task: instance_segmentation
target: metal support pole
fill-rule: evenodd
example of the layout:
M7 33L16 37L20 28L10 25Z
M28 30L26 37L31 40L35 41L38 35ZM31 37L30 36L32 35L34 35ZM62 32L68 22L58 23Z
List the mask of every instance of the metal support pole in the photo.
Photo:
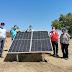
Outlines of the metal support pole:
M17 61L18 63L19 61L19 57L18 56L19 54L16 55Z
M45 57L43 52L42 55L42 61L45 62Z

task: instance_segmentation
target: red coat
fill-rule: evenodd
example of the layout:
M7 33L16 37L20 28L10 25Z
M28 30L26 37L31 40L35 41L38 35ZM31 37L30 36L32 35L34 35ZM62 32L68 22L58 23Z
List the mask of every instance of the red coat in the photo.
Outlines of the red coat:
M56 32L54 34L52 30L50 33L52 34L51 38L51 42L59 40L58 39L58 31L54 31Z

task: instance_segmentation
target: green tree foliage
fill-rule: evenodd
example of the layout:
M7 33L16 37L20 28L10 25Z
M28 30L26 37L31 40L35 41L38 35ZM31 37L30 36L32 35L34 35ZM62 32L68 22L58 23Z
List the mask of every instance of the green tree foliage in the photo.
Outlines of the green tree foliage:
M72 34L72 14L70 13L69 13L66 15L61 14L59 18L53 21L52 20L52 25L51 26L57 27L55 28L60 30L64 27L67 29L70 34Z

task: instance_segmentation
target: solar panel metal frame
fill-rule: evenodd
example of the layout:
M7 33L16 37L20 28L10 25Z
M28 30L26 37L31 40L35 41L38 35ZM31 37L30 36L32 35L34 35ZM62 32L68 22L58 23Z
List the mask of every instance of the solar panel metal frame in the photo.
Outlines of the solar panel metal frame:
M29 49L29 52L7 52L9 54L18 54L29 53L45 53L46 52L46 53L54 51L53 50L52 44L51 44L52 50L53 51L41 51L31 52ZM35 31L27 31L29 32L31 32L31 38L32 38L33 34L32 33ZM22 32L26 32L26 31L20 31ZM14 40L13 40L11 44L12 46L12 44ZM9 50L11 46L10 46L8 50L9 51ZM31 43L30 41L30 45L31 47ZM51 41L50 39L50 44L51 42ZM39 31L38 30L38 32L39 32ZM44 31L43 30L43 32L44 32ZM45 32L46 32L46 31L45 30ZM48 32L48 31L47 30L47 32ZM15 34L15 36L16 36L16 35ZM15 40L15 37L14 38ZM21 40L22 40L22 39L21 38ZM45 39L44 38L44 40L45 40ZM32 40L32 39L31 39L31 40Z

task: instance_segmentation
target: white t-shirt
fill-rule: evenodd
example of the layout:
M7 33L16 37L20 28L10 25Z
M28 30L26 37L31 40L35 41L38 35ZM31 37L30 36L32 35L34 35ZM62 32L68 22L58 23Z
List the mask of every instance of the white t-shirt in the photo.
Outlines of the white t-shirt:
M5 38L6 34L6 29L1 29L0 27L0 38Z

